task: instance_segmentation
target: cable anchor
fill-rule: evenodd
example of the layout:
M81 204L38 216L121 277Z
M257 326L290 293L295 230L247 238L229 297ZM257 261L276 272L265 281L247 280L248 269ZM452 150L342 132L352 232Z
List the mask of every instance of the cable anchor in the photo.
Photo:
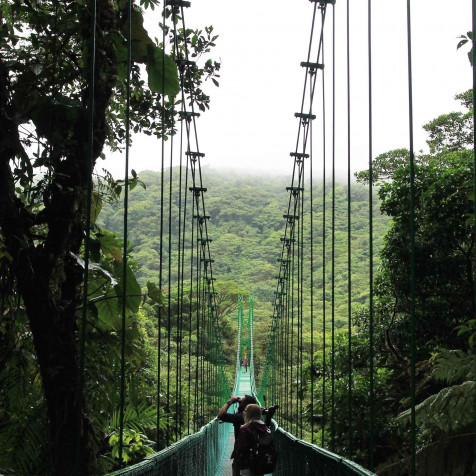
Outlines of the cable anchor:
M290 192L294 195L292 196L297 196L300 192L304 191L304 188L302 187L297 187L289 186L291 187L286 187L286 191Z
M183 120L184 119L188 121L189 122L191 121L193 117L200 117L200 113L188 111L179 111L179 116L181 116L179 120Z
M210 219L210 215L193 215L193 218L196 219L198 219L202 224L204 221L205 220Z
M294 116L302 120L303 125L307 125L310 120L314 120L316 117L316 115L303 113L295 113Z
M207 188L203 187L189 187L189 191L193 192L198 196L202 193L203 193L207 192Z
M301 62L300 65L302 67L308 68L309 69L309 73L310 75L314 75L318 69L323 70L324 68L324 64L317 63L311 62L306 62Z
M181 72L184 72L186 67L193 68L194 65L195 67L196 62L194 61L189 60L185 59L179 59L175 61Z

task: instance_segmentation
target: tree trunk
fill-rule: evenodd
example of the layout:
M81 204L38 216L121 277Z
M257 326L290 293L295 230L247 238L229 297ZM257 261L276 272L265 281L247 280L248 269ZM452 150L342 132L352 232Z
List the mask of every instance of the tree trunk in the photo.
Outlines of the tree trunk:
M51 464L51 473L57 475L73 475L76 471L76 447L80 448L79 469L82 475L94 474L95 460L95 453L91 445L92 432L85 406L83 394L79 386L79 376L75 308L77 300L72 300L69 305L63 300L64 307L52 299L50 287L57 280L50 274L53 268L46 263L46 258L39 249L22 250L19 260L17 271L18 285L28 315L41 374L49 421L49 453ZM69 269L68 277L63 285L63 295L77 294L77 282L82 280L80 270Z
M96 460L92 429L88 416L85 394L80 387L78 348L77 310L81 304L83 270L77 260L85 234L84 223L87 188L89 179L88 132L87 111L91 89L89 84L84 90L83 107L72 129L73 133L60 144L51 143L52 166L50 171L52 178L41 215L32 215L14 192L15 185L10 164L22 151L18 131L17 112L13 108L10 95L12 91L7 67L0 58L0 230L8 251L12 257L11 272L15 275L19 293L22 297L29 320L41 375L48 416L49 433L48 437L50 467L47 474L71 476L79 472L83 475L96 474ZM95 107L92 166L102 150L106 136L106 112L116 80L117 65L115 49L105 33L115 27L114 3L105 0L98 0L98 30L95 79L94 98ZM47 237L40 240L34 234L34 225L47 225ZM45 132L47 140L56 125L51 123L52 130Z

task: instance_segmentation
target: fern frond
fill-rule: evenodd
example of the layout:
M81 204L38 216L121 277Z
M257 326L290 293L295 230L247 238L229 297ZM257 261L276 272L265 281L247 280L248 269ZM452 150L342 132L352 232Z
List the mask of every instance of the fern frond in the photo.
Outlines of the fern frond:
M415 407L416 419L416 424L423 429L432 429L436 428L446 433L453 433L462 429L471 424L474 420L475 415L474 404L474 397L475 381L467 381L465 383L442 389L439 393L432 395ZM411 408L400 414L396 419L397 423L404 425L410 422L411 414Z
M467 353L461 350L454 350L442 349L440 355L437 359L436 366L432 374L432 378L438 381L446 382L450 384L458 383L467 380L474 380L474 357Z
M12 420L1 428L0 435L4 452L3 459L3 465L8 465L9 469L15 472L15 474L31 474L39 469L44 462L44 458L46 449L46 442L45 435L47 431L45 408L40 404L33 412L26 416L21 416Z

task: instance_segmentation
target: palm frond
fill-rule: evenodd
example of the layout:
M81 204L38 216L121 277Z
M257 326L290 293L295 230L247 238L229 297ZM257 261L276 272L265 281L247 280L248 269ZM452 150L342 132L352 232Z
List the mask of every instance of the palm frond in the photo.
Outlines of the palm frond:
M127 405L124 410L124 428L131 429L140 432L144 431L148 429L152 429L156 427L157 417L157 409L155 405L147 405L146 403L142 403L136 406L134 405ZM119 429L120 425L120 410L116 408L110 417L105 430L108 435Z

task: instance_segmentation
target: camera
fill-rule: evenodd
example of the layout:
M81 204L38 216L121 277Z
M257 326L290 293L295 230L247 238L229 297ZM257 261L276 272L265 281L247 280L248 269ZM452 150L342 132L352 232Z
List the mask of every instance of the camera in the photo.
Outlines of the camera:
M273 405L275 406L271 406L268 408L261 408L263 414L266 415L270 415L272 419L272 417L277 409L279 408L279 405Z

